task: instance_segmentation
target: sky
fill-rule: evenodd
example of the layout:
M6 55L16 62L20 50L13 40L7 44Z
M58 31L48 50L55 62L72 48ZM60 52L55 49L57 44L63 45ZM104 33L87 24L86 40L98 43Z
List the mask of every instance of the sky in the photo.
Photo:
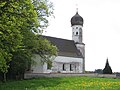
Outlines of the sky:
M109 62L109 63L114 73L115 72L120 72L120 0L49 0L53 2L54 8L54 14L55 18L51 17L50 19L49 17L49 24L48 28L44 31L43 35L45 35L55 37L72 40L72 30L70 21L72 17L73 16L74 16L76 12L76 8L78 8L78 12L80 16L82 16L84 20L83 31L83 43L85 43L85 67L86 71L93 71L96 69L104 69L107 57Z

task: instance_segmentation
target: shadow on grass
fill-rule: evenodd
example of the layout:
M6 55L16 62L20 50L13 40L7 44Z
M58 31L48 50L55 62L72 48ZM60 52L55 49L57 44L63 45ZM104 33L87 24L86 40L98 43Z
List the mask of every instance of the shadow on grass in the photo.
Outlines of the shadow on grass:
M61 78L39 78L35 79L26 80L16 81L9 81L5 83L0 83L0 90L40 90L44 88L52 87L54 87L52 88L57 87L58 84L59 86L59 84L64 82L60 80L62 79Z

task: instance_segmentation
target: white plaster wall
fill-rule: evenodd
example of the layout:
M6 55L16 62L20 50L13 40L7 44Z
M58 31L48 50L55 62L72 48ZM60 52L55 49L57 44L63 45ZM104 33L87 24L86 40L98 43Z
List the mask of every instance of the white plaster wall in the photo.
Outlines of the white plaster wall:
M41 64L40 60L40 56L36 54L35 57L32 58L32 60L33 58L36 63L37 64L33 65L31 69L34 71L31 73L47 73L56 72L60 72L58 71L65 73L71 73L69 72L74 73L82 73L83 72L82 68L83 70L82 66L83 68L83 59L81 58L68 57L62 56L57 56L53 61L52 66L53 66L51 70L48 70L47 68L47 64L46 63L42 64ZM72 71L70 71L70 64L75 64L76 62L76 67L77 65L76 70ZM64 72L63 69L63 64L65 64L65 66L66 70Z
M53 62L54 66L53 64L53 70L62 72L67 73L73 72L76 73L82 73L83 71L83 59L81 58L68 57L62 56L57 56ZM76 64L77 65L76 70L72 71L70 71L70 64ZM65 66L66 70L64 72L63 69L63 64L65 64Z
M49 73L53 71L51 69L47 69L47 63L44 63L43 68L43 73Z
M81 62L81 64L83 59L81 58L68 57L62 56L57 56L54 61L59 62L69 63L70 62Z

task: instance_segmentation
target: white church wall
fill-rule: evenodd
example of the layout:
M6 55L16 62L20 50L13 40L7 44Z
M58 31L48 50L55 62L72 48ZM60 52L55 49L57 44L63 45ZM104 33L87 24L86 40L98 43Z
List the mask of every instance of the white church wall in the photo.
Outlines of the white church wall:
M59 62L69 63L70 62L82 62L83 59L82 58L70 57L61 56L57 56L54 61Z
M47 63L44 63L43 68L43 73L49 73L53 71L51 69L47 69Z
M81 58L68 57L62 56L58 56L53 60L52 67L51 69L47 69L47 64L45 63L46 64L41 64L40 60L40 56L36 54L35 53L35 57L33 57L33 60L37 63L31 67L33 68L31 68L33 72L31 73L48 73L55 72L70 73L81 73L84 71L82 70L83 64L83 59ZM70 64L72 64L76 66L76 70L74 67L73 71L70 71ZM65 64L65 70L63 70L63 64Z
M83 70L82 66L83 68L83 59L81 58L68 57L62 56L57 56L53 62L54 66L53 64L53 70L54 68L53 72L54 70L57 71L64 73L82 73L83 72L82 68ZM73 64L75 66L73 70L74 71L70 71L70 64ZM63 64L65 64L65 68L64 66L65 70L63 70L63 69Z

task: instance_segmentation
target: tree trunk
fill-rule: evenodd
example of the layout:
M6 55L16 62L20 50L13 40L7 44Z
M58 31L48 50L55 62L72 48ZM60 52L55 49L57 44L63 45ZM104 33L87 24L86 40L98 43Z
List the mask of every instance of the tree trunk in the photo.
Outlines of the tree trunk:
M6 73L4 73L3 76L3 82L6 82Z

